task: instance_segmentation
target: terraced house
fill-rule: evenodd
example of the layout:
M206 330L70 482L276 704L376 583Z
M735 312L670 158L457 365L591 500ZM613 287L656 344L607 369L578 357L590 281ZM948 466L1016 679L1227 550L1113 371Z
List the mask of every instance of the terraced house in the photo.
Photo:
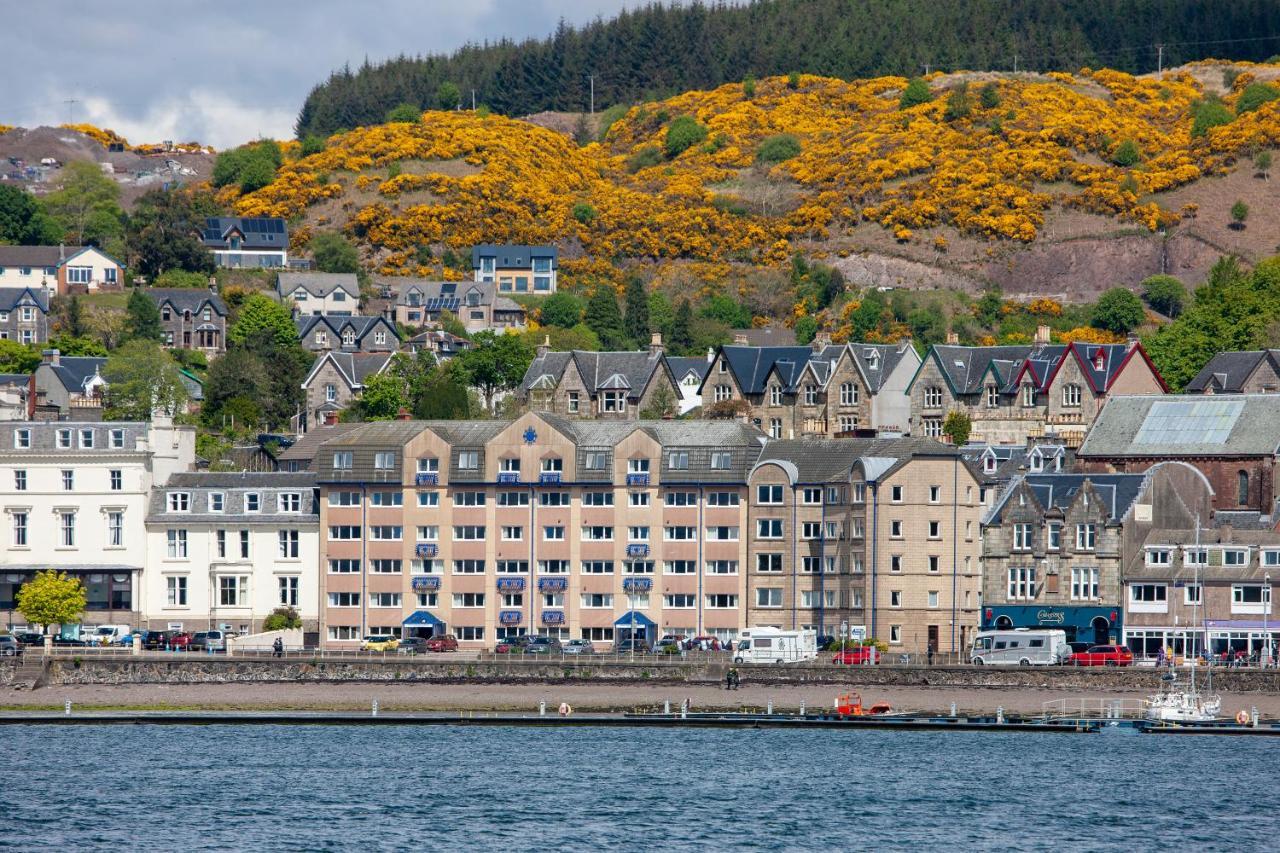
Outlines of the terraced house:
M320 445L314 466L320 487L320 543L323 638L328 647L352 647L365 635L454 633L465 648L490 648L498 639L529 632L606 644L635 632L651 640L663 632L733 638L746 624L747 478L760 453L761 436L744 424L670 421L626 422L590 421L531 413L511 421L389 422L361 426Z
M305 349L315 353L336 352L358 353L393 352L399 347L399 336L394 326L382 316L371 316L311 315L294 318L300 342Z
M1105 345L1074 343L1063 345L1049 343L1048 327L1041 327L1033 345L964 347L952 344L932 346L909 385L912 434L940 438L946 414L954 410L965 412L972 420L971 441L993 444L1025 444L1028 438L1053 435L1069 446L1078 446L1108 398L1118 395L1167 394L1167 386L1139 343Z
M773 438L846 435L861 430L906 430L911 412L905 392L921 360L908 340L895 345L871 344L826 345L817 340L812 346L723 346L716 354L700 388L704 415L740 414Z
M661 336L655 333L648 351L595 352L583 351L551 352L548 342L539 346L518 391L518 398L533 411L552 413L577 418L597 418L619 420L634 420L657 403L664 403L670 414L675 414L681 400L681 390L663 352Z

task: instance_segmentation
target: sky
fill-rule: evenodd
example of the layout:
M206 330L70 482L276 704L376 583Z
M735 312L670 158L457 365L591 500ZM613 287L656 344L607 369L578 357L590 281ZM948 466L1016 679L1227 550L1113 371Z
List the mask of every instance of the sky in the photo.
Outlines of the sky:
M297 114L310 89L340 67L397 56L449 52L467 42L548 36L561 18L576 25L641 4L636 0L300 0L244 0L145 2L133 0L0 0L0 124L28 127L85 122L115 130L133 143L194 140L223 149L260 137L291 138Z

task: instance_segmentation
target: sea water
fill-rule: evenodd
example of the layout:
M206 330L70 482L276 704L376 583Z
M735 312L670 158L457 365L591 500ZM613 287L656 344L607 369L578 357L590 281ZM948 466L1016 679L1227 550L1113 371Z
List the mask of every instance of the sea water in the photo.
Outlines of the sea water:
M0 848L28 850L773 850L1275 850L1280 844L1280 739L1102 734L554 728L295 726L104 726L0 726Z

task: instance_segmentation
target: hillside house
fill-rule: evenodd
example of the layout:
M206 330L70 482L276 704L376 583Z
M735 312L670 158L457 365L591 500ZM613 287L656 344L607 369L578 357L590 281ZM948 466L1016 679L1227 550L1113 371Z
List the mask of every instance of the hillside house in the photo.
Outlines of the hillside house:
M356 274L346 273L296 272L280 272L277 278L277 291L280 302L293 310L295 316L327 315L348 316L359 314L360 291Z
M43 344L49 340L49 320L50 290L45 287L0 287L0 339L15 341L22 344Z
M1186 387L1186 392L1193 394L1233 394L1274 393L1280 390L1280 350L1267 350L1221 352L1214 355Z
M26 287L37 290L47 286L54 294L90 293L102 290L118 290L123 286L124 268L122 264L96 247L62 246L0 246L0 287Z
M547 343L540 345L518 391L518 398L533 411L558 414L576 418L631 420L639 419L641 410L665 396L673 408L678 406L681 395L664 355L660 335L655 334L648 351L605 352L577 351L551 352Z
M361 395L368 378L384 371L391 360L393 352L343 352L327 351L316 361L302 385L305 395L305 409L304 422L298 427L301 433L317 425L335 421L338 414Z
M217 266L228 268L283 268L288 266L288 252L289 240L286 222L283 218L267 217L208 217L200 235L203 244L213 252Z
M301 345L309 351L319 353L332 351L343 352L392 352L398 349L400 341L395 327L383 317L369 316L312 315L295 319Z
M498 292L507 293L547 295L557 291L558 251L552 246L502 245L482 244L473 248L472 261L475 281L495 284Z
M107 384L101 373L108 359L100 357L78 357L62 356L57 349L43 351L41 364L37 366L34 377L36 395L35 410L37 419L90 420L101 420Z
M159 313L165 347L200 351L211 357L225 352L226 346L227 307L221 297L215 292L201 288L149 288L144 291L156 304Z
M384 279L377 281L381 297L386 300L385 317L393 323L416 329L439 325L442 312L450 312L459 320L468 332L508 329L524 329L526 322L526 310L513 300L498 294L496 286L491 282L450 282L419 279L405 279L394 281Z

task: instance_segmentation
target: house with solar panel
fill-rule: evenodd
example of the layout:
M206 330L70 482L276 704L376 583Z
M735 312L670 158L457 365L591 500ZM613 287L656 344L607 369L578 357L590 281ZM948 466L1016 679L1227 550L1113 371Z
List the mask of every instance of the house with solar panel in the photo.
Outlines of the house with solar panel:
M227 268L276 269L287 267L289 241L286 220L276 217L208 217L201 232L201 241L213 254L218 266Z
M294 318L300 342L304 349L315 353L336 352L395 352L399 347L400 340L396 328L384 317L372 316L312 315Z
M1280 440L1280 394L1247 394L1204 397L1166 396L1117 397L1107 402L1076 455L1079 471L1140 473L1163 461L1184 461L1201 471L1212 485L1215 512L1243 512L1242 518L1274 515L1276 461Z
M1122 344L1050 343L1048 326L1040 326L1033 344L983 347L960 346L952 343L930 347L910 384L911 433L940 438L947 413L955 410L967 413L972 421L972 441L994 444L1025 444L1028 438L1051 435L1069 446L1078 446L1107 399L1117 394L1138 395L1164 394L1170 390L1138 341Z
M526 328L526 313L523 307L508 297L500 295L492 282L455 282L418 279L382 280L377 282L381 296L387 302L383 314L393 323L415 329L438 327L442 313L447 311L455 316L469 332Z
M494 284L500 293L547 295L557 292L558 252L554 246L506 245L482 244L473 247L472 260L475 281Z

